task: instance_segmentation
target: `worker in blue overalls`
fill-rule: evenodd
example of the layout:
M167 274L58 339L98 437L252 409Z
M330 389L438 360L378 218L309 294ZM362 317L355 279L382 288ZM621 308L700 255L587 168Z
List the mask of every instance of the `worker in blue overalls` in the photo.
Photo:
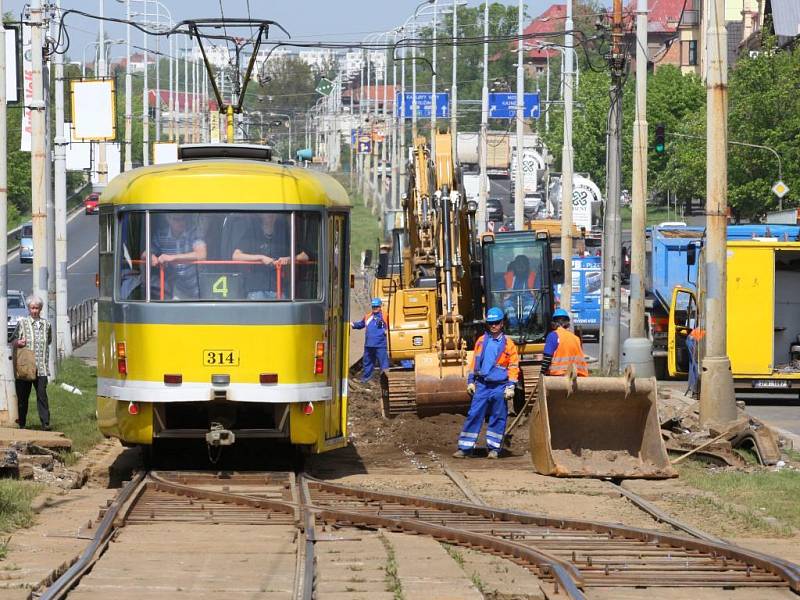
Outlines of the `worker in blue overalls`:
M458 440L458 450L452 455L456 458L464 458L471 454L476 445L479 434L487 413L489 417L486 434L486 442L489 450L488 458L497 460L502 447L507 417L507 401L513 399L519 375L519 355L514 341L503 334L504 314L500 308L494 307L487 312L486 320L486 333L476 341L467 379L467 391L472 397L470 408Z
M382 302L380 298L373 298L371 302L371 311L363 319L350 323L354 329L365 329L365 343L363 359L363 377L362 382L366 382L371 378L375 364L377 363L381 372L389 368L389 361L387 349L388 329L388 323L382 313Z

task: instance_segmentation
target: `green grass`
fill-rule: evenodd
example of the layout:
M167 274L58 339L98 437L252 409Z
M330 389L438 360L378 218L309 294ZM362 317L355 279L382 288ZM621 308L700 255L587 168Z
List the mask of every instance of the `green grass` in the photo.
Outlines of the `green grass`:
M353 207L351 213L351 232L350 255L351 265L354 270L359 265L362 251L370 248L373 252L373 263L377 258L378 240L382 238L381 228L377 217L372 214L371 210L365 207L362 196L357 188L351 188L349 174L333 174L348 192Z
M667 211L665 207L661 207L647 206L646 223L647 226L657 225L662 222L669 221L682 221L684 218L673 210ZM627 206L621 208L620 213L622 221L623 229L630 229L631 225L631 208Z
M28 527L33 523L34 513L31 507L31 503L44 487L40 484L26 481L8 480L0 480L0 532L6 533L22 527ZM0 559L5 558L9 539L0 540Z
M401 583L398 574L398 566L395 551L388 538L382 532L379 536L385 549L387 557L387 561L385 566L386 578L386 589L393 594L395 600L404 600L404 596Z
M754 519L753 524L763 521L765 517L772 517L780 523L771 525L782 530L781 524L790 528L800 529L800 513L797 509L800 492L800 472L786 469L778 471L759 470L747 471L720 471L707 469L702 463L695 461L688 461L678 467L680 476L684 482L698 489L713 493L722 503L730 503L742 509L738 511L744 516Z
M104 438L98 429L96 418L96 370L77 358L72 357L62 361L56 380L49 383L48 393L51 416L51 425L54 430L60 431L73 441L72 454L66 456L67 463L73 461L75 452L84 453ZM29 404L33 410L29 409L30 421L29 425L33 428L40 426L35 407L35 393L32 393ZM63 382L81 389L82 395L72 394L59 386Z

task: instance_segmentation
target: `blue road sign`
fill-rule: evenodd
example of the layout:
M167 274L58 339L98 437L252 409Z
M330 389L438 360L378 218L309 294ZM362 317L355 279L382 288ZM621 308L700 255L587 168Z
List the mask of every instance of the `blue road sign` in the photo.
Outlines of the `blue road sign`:
M512 119L516 117L516 106L517 108L516 92L510 93L489 93L489 118L504 119ZM540 118L540 105L538 92L530 92L524 94L524 118Z
M430 117L432 108L432 94L429 92L416 92L417 113L417 117ZM406 119L411 119L413 114L413 93L407 92L403 95L403 102L401 103L399 91L396 95L397 116L402 117L403 113L403 106L405 110ZM438 118L447 118L449 115L449 93L436 93L436 113Z
M371 138L367 135L360 135L358 141L358 154L369 154L371 151Z

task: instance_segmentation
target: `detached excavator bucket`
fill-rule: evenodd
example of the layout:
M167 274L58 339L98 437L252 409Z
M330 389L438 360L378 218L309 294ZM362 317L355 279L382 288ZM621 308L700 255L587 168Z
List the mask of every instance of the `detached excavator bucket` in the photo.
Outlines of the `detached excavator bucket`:
M656 379L635 379L631 369L622 377L576 377L574 372L565 377L541 377L538 397L530 419L531 453L535 469L538 473L563 477L647 478L656 479L673 477L677 474L671 466L660 432L657 411Z

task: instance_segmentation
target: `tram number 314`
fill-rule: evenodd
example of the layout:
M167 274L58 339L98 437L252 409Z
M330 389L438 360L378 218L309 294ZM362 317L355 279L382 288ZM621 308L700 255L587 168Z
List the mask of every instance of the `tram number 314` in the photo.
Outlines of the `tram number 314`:
M239 365L239 353L235 350L204 350L203 355L204 365L209 366L222 366Z

